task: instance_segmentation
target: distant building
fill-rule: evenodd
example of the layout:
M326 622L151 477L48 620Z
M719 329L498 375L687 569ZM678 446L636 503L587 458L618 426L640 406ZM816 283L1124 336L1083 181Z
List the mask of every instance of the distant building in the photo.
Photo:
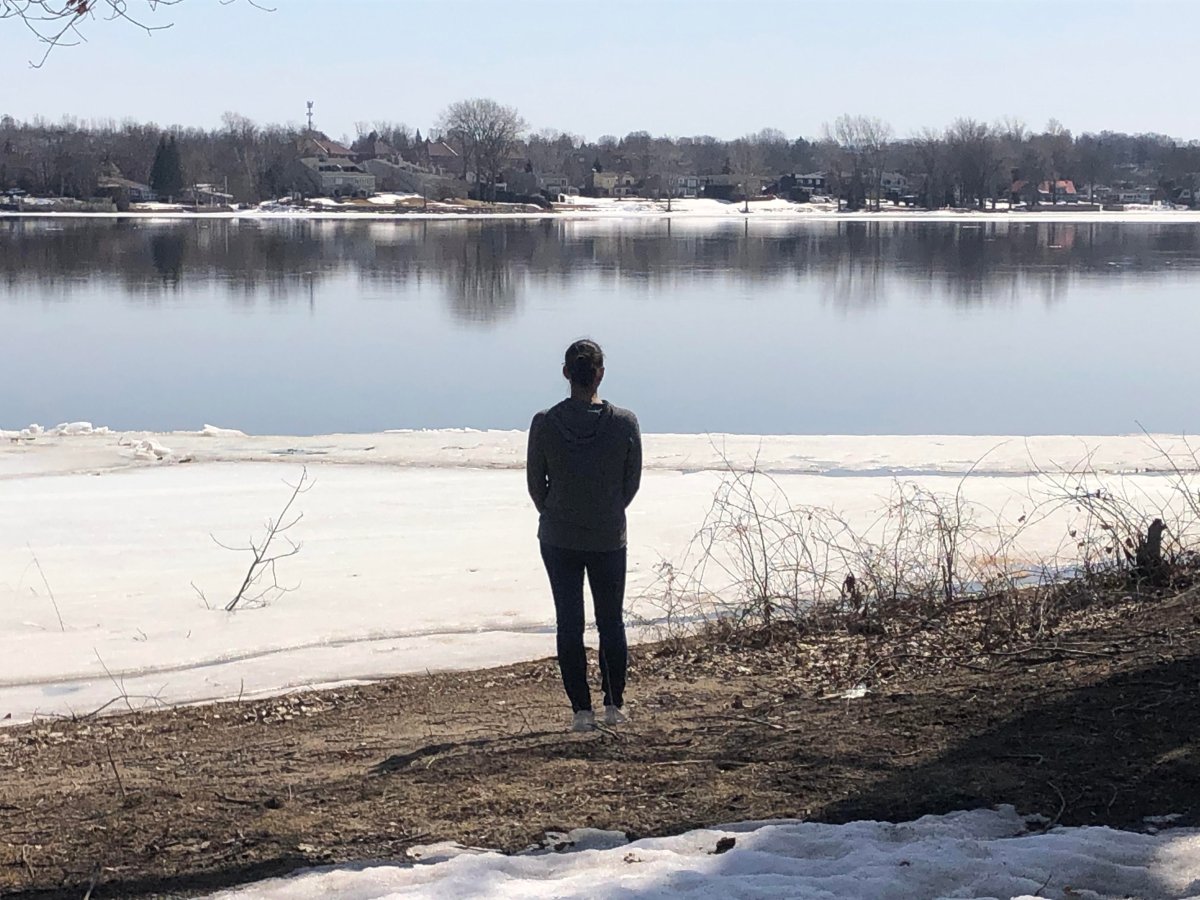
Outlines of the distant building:
M444 173L461 174L459 171L462 165L462 160L458 152L444 141L432 141L427 143L426 154L428 164L433 170Z
M1134 187L1136 188L1123 189L1118 191L1116 197L1118 203L1128 204L1147 205L1151 204L1156 200L1158 192L1156 188L1145 186Z
M827 174L823 171L819 171L806 174L795 176L795 186L806 190L813 194L819 194L824 195L829 193Z
M316 195L336 198L347 197L366 197L376 192L376 177L368 172L359 164L343 159L302 158L301 162L308 170Z
M316 132L305 136L301 141L300 150L300 155L303 159L308 157L321 159L348 160L353 160L356 155L352 150Z
M637 181L633 175L628 173L619 173L611 193L615 197L630 197L637 196L639 192L637 188Z
M232 194L219 190L216 186L209 184L198 184L191 187L185 188L179 196L182 203L200 206L228 206L233 204L234 198Z
M1036 190L1036 198L1039 203L1076 203L1079 199L1076 187L1073 181L1065 179L1060 179L1054 182L1043 181L1038 184ZM1032 183L1026 180L1017 180L1012 183L1011 190L1011 196L1014 202L1031 199L1032 189Z
M731 173L700 176L701 195L708 198L730 201L757 197L762 195L765 187L771 182L765 176Z
M906 194L909 190L909 183L907 178L903 174L896 172L882 172L880 185L883 196L895 195L897 196Z
M544 193L553 197L574 193L578 193L578 189L572 187L570 180L565 174L543 174L538 176L539 189Z
M356 153L319 133L306 135L300 142L300 162L307 175L311 190L317 195L337 198L368 196L376 191L376 178L355 161Z
M111 163L107 163L102 166L95 193L97 197L109 199L119 203L123 201L136 203L154 201L157 197L156 193L148 185L125 178L117 166Z
M619 176L614 172L592 170L587 177L586 190L589 196L598 197L609 197L614 196Z
M699 197L701 188L701 180L699 176L695 175L673 175L673 184L674 196L678 198L691 199Z

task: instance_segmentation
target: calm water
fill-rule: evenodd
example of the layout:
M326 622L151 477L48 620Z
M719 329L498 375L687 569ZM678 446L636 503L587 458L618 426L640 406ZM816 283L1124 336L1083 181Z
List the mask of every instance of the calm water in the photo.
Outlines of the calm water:
M313 433L449 426L516 428L562 393L560 352L571 339L589 334L610 351L605 395L638 411L646 431L781 433L1112 433L1148 429L1195 433L1200 425L1200 227L1185 225L1048 225L889 223L279 222L7 221L0 230L0 429L84 419L122 429L193 429L209 423L261 433Z

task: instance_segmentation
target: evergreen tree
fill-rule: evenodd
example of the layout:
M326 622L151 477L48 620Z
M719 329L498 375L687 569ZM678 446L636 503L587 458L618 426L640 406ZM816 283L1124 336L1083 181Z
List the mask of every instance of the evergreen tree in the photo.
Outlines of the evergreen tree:
M160 140L150 174L150 187L159 195L165 197L173 197L180 194L184 186L184 180L178 146L174 135L169 140L164 135Z
M165 159L167 151L166 135L162 135L157 148L149 175L148 182L152 189L159 190L158 186L163 182L163 176Z

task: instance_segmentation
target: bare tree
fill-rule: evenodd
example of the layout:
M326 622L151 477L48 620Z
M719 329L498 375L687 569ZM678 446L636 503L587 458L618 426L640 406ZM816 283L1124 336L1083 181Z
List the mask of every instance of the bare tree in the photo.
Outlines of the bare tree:
M946 148L941 134L930 128L924 128L909 142L914 152L924 180L922 185L921 194L925 207L930 210L941 208L944 198L944 185L946 177Z
M445 109L439 119L438 128L462 149L465 178L473 165L477 192L482 195L485 182L494 196L494 187L508 159L528 126L515 108L502 105L491 99L477 98L455 102Z
M893 130L889 124L876 117L858 116L857 125L868 171L872 180L875 210L880 210L883 177Z
M995 195L995 185L990 183L996 170L996 146L995 139L989 126L970 118L959 118L953 122L946 132L946 139L951 167L958 190L960 202L974 204L984 210L986 197Z
M745 212L749 209L749 202L751 195L757 195L760 191L760 180L765 164L763 148L752 136L747 136L731 142L729 149L729 165L732 174L738 176L745 203Z
M1052 203L1057 204L1059 197L1059 182L1068 175L1075 164L1075 145L1070 132L1056 119L1051 118L1048 122L1044 133L1037 138L1042 158L1048 171Z
M850 208L859 208L867 197L866 184L870 184L876 209L879 208L882 178L887 150L891 140L892 131L890 125L875 117L842 115L831 125L826 124L823 129L826 142L835 145L840 151L841 161L849 166Z
M0 20L10 19L21 22L43 48L42 56L32 66L41 67L55 47L78 45L85 39L83 32L87 25L96 19L125 22L149 33L171 27L171 23L150 24L145 17L156 12L158 8L174 6L183 0L144 0L145 10L141 10L141 3L134 0L0 0ZM250 5L269 11L255 0L244 0ZM235 0L220 0L225 5Z

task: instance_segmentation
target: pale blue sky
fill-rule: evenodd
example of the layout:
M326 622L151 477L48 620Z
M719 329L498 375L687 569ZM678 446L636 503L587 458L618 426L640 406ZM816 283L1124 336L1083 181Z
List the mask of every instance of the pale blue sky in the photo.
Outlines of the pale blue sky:
M1154 131L1200 139L1200 107L1191 101L1197 81L1190 46L1200 27L1200 0L625 0L274 0L275 12L261 12L243 1L186 0L142 18L174 26L149 37L124 23L96 21L87 25L88 44L54 51L43 70L29 69L39 47L17 22L0 21L0 115L132 119L213 127L227 109L264 122L301 122L306 98L316 101L316 124L332 135L353 134L355 122L388 119L427 129L447 102L484 95L518 107L534 128L553 127L594 138L641 129L675 135L707 133L729 138L767 126L810 137L841 112L875 114L891 122L898 136L966 114L989 121L1011 114L1038 128L1054 116L1072 130Z

